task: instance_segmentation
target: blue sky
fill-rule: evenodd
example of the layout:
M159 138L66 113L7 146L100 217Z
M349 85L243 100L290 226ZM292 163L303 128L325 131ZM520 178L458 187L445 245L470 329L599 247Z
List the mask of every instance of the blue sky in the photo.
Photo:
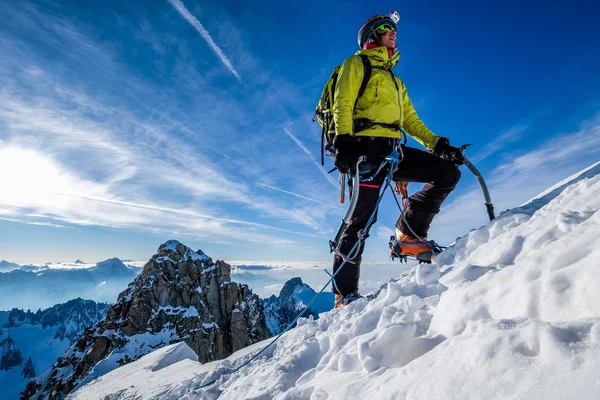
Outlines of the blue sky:
M600 159L600 10L591 2L406 2L380 2L376 8L364 2L222 2L165 0L152 2L82 1L0 1L0 258L20 263L75 260L98 261L113 257L147 260L161 243L173 237L218 259L328 261L328 242L343 215L333 177L328 178L319 163L319 127L311 121L317 99L331 69L357 50L356 31L372 15L397 10L401 16L398 45L402 56L395 71L405 82L419 115L437 135L449 137L453 144L474 143L467 154L486 177L497 211L514 208L551 185ZM467 171L435 221L429 236L444 245L487 222L482 197L474 177ZM398 212L389 195L384 201L364 258L384 261L388 256L386 239L392 231Z

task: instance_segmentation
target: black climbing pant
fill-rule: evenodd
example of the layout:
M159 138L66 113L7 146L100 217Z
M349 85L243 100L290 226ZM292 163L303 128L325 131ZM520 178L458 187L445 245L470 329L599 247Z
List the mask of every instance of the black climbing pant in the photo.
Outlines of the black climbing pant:
M425 151L403 146L403 157L393 175L393 181L419 182L426 183L422 189L409 197L407 206L395 225L402 232L412 236L411 229L420 237L426 237L433 218L440 210L441 205L459 181L461 174L457 166L437 156ZM366 226L375 209L381 188L385 183L385 175L388 169L383 169L370 181L361 183L356 207L347 226L341 235L338 247L341 254L347 255L357 242L359 232L366 228L364 240L369 236L369 230L377 218L376 211L370 227ZM346 263L335 279L334 292L343 296L357 291L360 274L360 265L365 242L356 249L353 260ZM370 170L371 174L375 173L381 162L393 150L390 139L374 138L361 138L360 142L362 153L367 156L367 162L361 167L361 171ZM334 274L344 261L337 253L334 257L333 269ZM360 176L368 176L369 172L365 174Z

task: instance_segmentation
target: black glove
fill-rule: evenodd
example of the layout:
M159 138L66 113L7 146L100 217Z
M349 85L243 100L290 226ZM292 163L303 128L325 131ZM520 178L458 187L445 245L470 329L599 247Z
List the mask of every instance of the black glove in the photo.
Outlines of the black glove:
M458 148L450 145L448 139L444 137L440 137L433 151L435 155L443 158L455 164L456 165L460 165L464 164L464 157L462 151Z
M359 155L359 147L354 136L347 134L343 134L341 135L336 135L333 141L333 146L335 150L334 163L338 170L342 173L347 173L351 171L357 162Z

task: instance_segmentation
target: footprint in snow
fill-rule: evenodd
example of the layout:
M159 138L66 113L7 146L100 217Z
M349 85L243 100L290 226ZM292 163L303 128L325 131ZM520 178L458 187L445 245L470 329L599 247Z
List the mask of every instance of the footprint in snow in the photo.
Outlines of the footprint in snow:
M570 211L561 212L557 214L557 225L560 231L564 233L568 233L572 231L575 227L577 225L583 222L589 218L594 214L596 210L580 211L576 211L568 210Z

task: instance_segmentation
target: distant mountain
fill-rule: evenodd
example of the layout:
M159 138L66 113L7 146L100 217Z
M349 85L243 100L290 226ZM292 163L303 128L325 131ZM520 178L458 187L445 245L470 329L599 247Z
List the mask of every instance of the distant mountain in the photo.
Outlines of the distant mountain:
M89 269L75 266L71 268L52 268L47 266L39 267L30 266L0 274L0 310L7 310L13 308L30 309L34 310L51 307L55 304L66 302L71 299L79 297L102 302L113 302L117 296L138 274L140 269L129 268L118 259L114 258L98 263Z
M262 300L265 311L265 316L268 327L273 335L277 335L291 323L299 313L303 311L314 297L316 293L311 287L303 283L302 278L296 277L287 281L281 290L279 296L272 295L269 299ZM332 292L328 291L321 294L304 315L304 317L312 316L317 319L319 313L329 311L333 308L334 296Z
M116 278L131 279L134 274L131 268L127 266L117 258L113 258L102 262L97 263L95 267L91 268L90 271L97 276L101 278Z
M0 273L9 272L13 270L17 269L21 267L19 264L14 263L3 260L1 261L0 262Z
M20 269L21 271L30 272L38 272L42 270L49 268L45 266L27 265L23 265L25 266L21 266Z
M109 308L109 304L103 303L97 303L91 300L85 300L78 298L43 310L39 310L34 313L30 311L24 311L16 308L10 311L7 321L4 325L3 330L9 330L27 325L38 325L43 329L50 327L59 327L53 338L61 340L68 339L71 344L75 342L83 331L83 329L104 318Z
M116 303L109 309L105 318L90 329L86 329L73 346L46 372L28 384L24 399L46 399L49 393L61 391L66 394L70 392L77 386L131 362L156 349L175 343L183 341L196 353L198 361L203 363L224 358L240 349L269 337L260 300L248 287L231 281L231 266L223 261L215 261L199 250L195 252L181 243L171 240L161 245L156 253L144 267L143 272L119 295ZM120 261L109 260L96 266L93 273L107 273L113 276L124 271Z
M85 264L85 262L84 262L79 259L78 259L73 263L78 264Z
M0 386L1 390L0 399L19 399L19 392L23 391L30 379L35 378L36 372L40 373L50 368L57 358L62 355L87 327L91 326L106 315L110 305L87 300L75 299L63 304L59 304L47 309L34 312L18 309L14 309L9 312L0 312Z
M12 338L9 336L0 341L0 351L2 354L0 357L0 371L7 371L19 365L23 361L22 356L20 350L16 347L14 342Z

